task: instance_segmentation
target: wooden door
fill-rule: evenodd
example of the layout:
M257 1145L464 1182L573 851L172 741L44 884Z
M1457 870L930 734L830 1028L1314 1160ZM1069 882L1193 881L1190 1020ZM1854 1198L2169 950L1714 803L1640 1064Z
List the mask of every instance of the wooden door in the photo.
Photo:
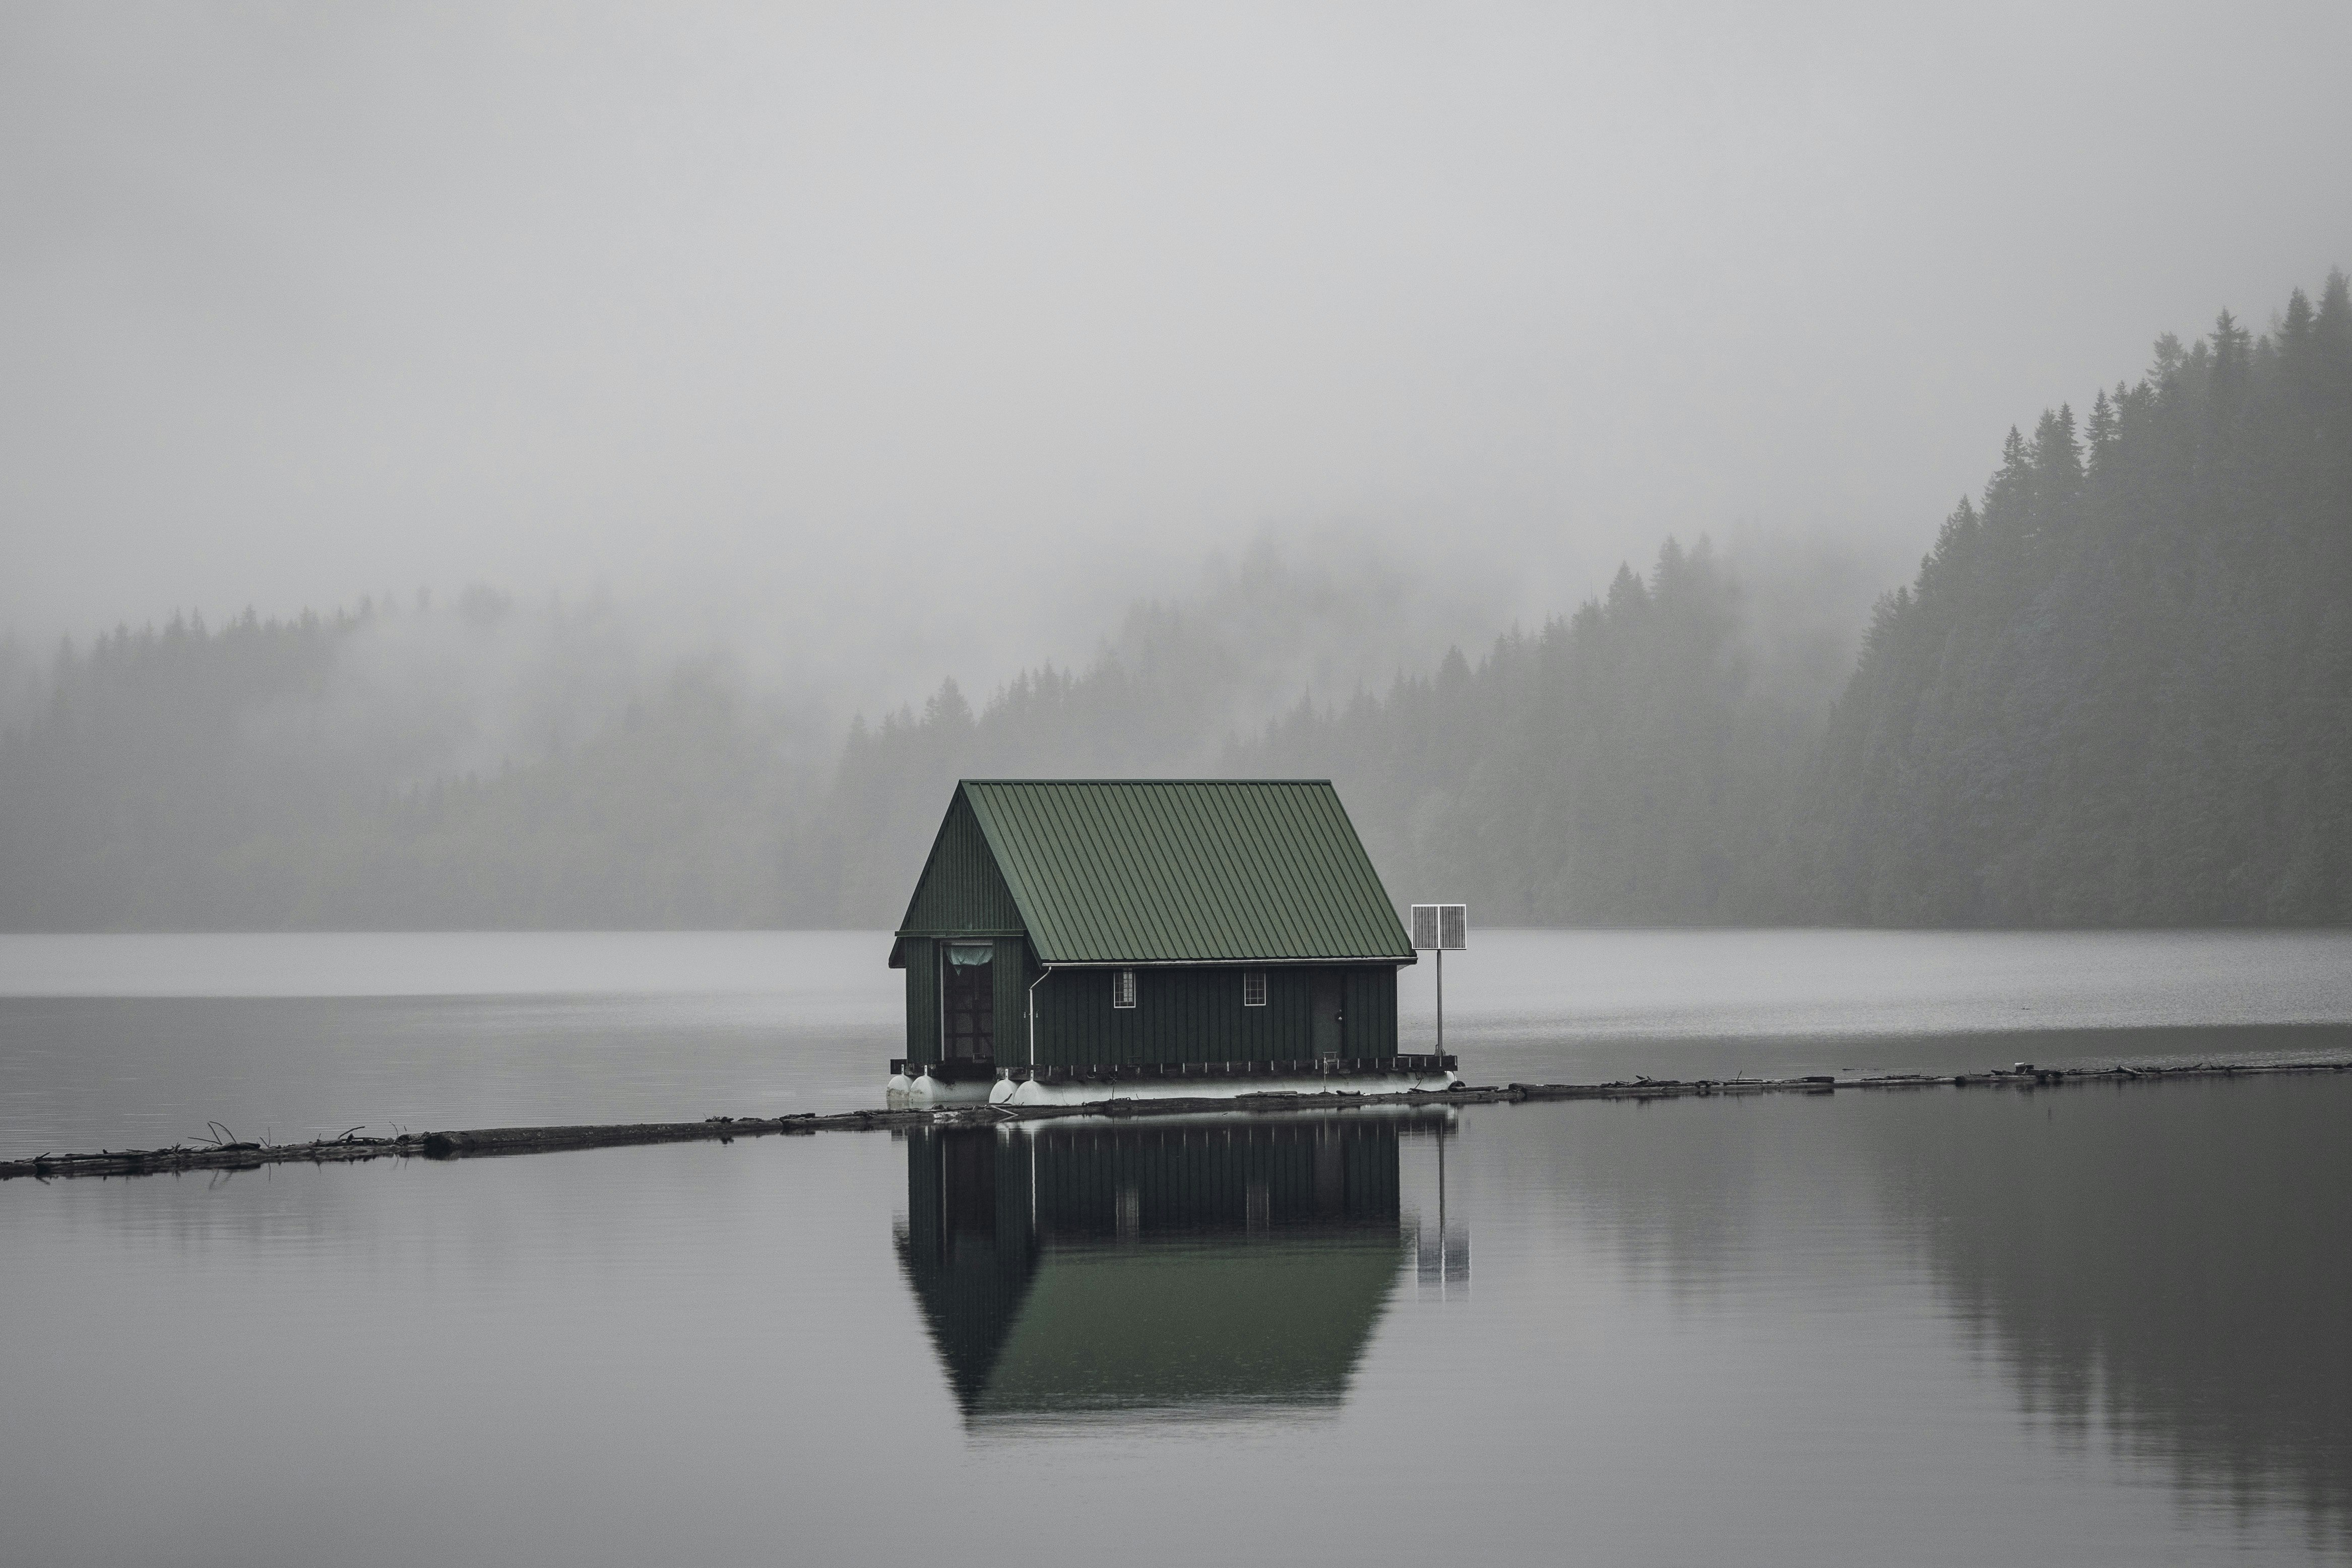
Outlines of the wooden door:
M942 944L942 1059L950 1061L992 1062L995 1011L992 946L976 943Z

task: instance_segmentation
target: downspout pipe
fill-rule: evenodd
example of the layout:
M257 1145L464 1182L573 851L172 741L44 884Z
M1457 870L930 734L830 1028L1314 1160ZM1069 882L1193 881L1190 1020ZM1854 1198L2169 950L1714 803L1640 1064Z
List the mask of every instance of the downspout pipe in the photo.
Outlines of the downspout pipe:
M1035 988L1055 971L1052 965L1041 966L1041 974L1026 987L1027 1003L1028 1040L1032 1071L1035 1069Z

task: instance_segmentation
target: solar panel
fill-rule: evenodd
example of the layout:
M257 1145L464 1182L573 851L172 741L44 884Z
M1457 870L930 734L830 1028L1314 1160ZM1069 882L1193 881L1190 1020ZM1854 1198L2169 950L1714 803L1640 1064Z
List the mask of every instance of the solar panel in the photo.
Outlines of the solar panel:
M1417 904L1411 906L1411 945L1417 950L1462 950L1466 948L1467 916L1465 904Z

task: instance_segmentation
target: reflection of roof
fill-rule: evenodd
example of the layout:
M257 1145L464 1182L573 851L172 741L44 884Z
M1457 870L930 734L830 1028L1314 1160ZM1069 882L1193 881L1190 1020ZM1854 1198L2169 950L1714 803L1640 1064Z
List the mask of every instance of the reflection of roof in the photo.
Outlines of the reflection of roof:
M977 1418L1150 1408L1291 1408L1338 1404L1399 1273L1402 1242L1395 1230L1301 1238L1212 1239L1180 1243L1048 1249L971 1411Z
M967 1237L949 1242L947 1258L936 1257L937 1235L917 1236L910 1228L897 1237L900 1262L940 1358L958 1404L969 1413L987 1385L1011 1324L1030 1286L1036 1260L1024 1237L1008 1234L1001 1239Z
M1058 964L1228 961L1254 958L1381 958L1410 963L1413 956L1390 900L1332 786L1326 780L963 780L958 789L970 803L1042 963Z

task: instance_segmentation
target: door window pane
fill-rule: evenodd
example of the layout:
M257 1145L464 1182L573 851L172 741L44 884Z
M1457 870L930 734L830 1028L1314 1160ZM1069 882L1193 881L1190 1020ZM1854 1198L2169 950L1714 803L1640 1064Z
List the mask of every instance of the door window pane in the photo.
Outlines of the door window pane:
M993 1061L994 998L992 946L989 944L954 943L947 945L943 972L942 1051L946 1060L980 1061Z

